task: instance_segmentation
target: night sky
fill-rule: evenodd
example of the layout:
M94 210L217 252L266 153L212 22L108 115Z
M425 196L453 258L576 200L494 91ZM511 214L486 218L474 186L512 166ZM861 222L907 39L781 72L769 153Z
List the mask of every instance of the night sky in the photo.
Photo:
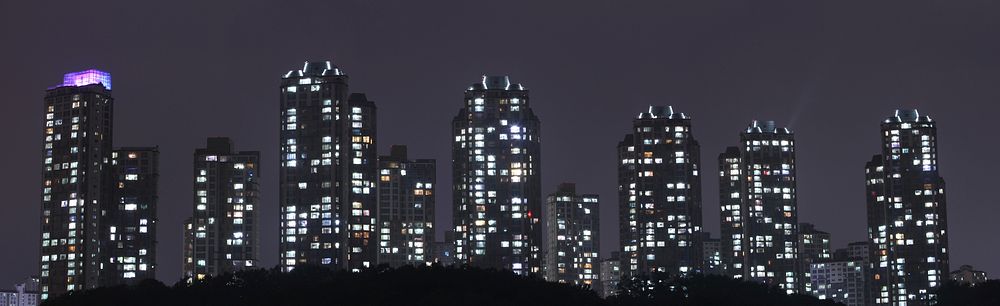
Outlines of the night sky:
M727 146L737 144L738 134L752 119L775 120L797 134L799 218L833 234L834 248L866 238L863 165L879 150L879 122L898 108L916 108L939 122L940 171L947 181L951 268L968 263L995 276L1000 275L996 174L1000 172L995 118L1000 110L1000 4L987 1L721 1L403 1L240 1L12 1L0 1L0 74L2 148L0 152L0 217L0 289L38 271L44 89L59 84L63 73L95 68L111 72L115 89L115 146L160 146L161 155L158 278L171 284L180 278L182 220L192 214L192 152L210 136L232 136L240 150L262 150L261 256L265 267L277 264L278 85L281 75L306 61L330 59L349 75L352 92L366 92L379 108L378 147L386 154L390 144L407 144L412 158L438 159L438 235L451 224L450 121L463 103L463 90L485 74L506 74L531 90L531 106L542 121L542 170L544 194L553 191L559 182L577 182L578 191L602 196L602 254L618 249L615 145L630 128L632 118L649 105L670 105L692 117L693 133L702 148L705 229L719 235L717 156Z

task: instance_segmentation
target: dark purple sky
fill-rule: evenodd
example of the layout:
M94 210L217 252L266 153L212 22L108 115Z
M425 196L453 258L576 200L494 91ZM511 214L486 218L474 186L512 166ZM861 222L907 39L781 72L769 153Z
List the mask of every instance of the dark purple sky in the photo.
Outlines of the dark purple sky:
M159 279L173 283L180 275L181 221L191 213L191 153L210 136L232 136L241 150L262 150L263 264L277 264L277 212L278 86L280 76L309 59L331 59L351 76L351 89L364 92L379 105L379 149L396 143L409 145L412 157L439 159L439 186L450 187L450 121L462 104L463 90L483 74L507 74L530 89L532 106L542 121L543 177L546 194L562 181L578 182L578 191L600 193L603 253L617 249L615 144L630 127L632 117L650 104L671 105L693 117L693 132L703 148L705 228L718 234L717 154L737 141L739 132L751 119L773 119L792 128L798 139L799 218L832 233L835 248L866 238L863 166L879 148L879 121L895 109L915 107L939 121L940 169L947 180L952 266L972 264L995 275L1000 272L996 174L1000 172L995 118L1000 110L1000 5L986 1L934 1L944 6L929 6L930 1L750 1L558 1L282 1L157 1L153 4L128 1L0 1L0 91L3 95L0 128L6 140L0 155L0 217L0 288L37 271L44 89L61 82L62 73L94 67L112 72L116 98L115 141L118 146L159 145L161 152ZM443 187L438 193L440 230L450 224L450 191Z

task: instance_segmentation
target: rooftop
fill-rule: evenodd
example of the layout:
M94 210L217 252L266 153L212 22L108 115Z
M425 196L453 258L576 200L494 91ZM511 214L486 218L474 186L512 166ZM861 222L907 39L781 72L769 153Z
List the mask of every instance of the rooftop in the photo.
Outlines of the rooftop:
M636 118L639 119L653 119L657 118L676 119L690 119L686 114L678 112L674 112L672 106L652 106L651 104L646 112L639 113Z
M746 130L745 132L748 133L776 134L792 134L792 131L786 127L782 128L778 128L775 122L771 120L761 121L757 120L753 120Z
M94 69L87 70L76 72L72 72L64 74L63 83L55 87L73 86L77 87L95 84L102 84L107 90L111 90L111 77L110 73Z
M525 87L523 85L516 83L511 83L508 76L491 76L483 75L480 82L471 84L467 90L496 90L500 89L505 90L525 90Z
M921 116L917 109L896 109L893 116L887 117L884 121L884 123L901 123L905 122L909 123L922 122L934 122L929 116Z
M340 75L344 75L344 72L340 70L337 66L333 65L331 61L328 60L324 61L310 61L304 62L303 68L298 70L291 70L284 75L283 78L314 77Z

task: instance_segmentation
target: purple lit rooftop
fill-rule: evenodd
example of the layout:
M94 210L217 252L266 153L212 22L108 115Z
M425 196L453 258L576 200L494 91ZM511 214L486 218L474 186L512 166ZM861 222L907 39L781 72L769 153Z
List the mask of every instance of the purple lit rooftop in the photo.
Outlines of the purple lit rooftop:
M94 69L77 72L65 73L63 82L61 86L82 86L94 84L102 84L106 89L111 90L111 77L110 73Z

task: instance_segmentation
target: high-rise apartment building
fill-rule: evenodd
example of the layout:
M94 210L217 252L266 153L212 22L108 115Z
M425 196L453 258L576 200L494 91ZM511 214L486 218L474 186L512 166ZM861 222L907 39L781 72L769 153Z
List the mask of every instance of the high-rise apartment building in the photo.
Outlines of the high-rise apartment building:
M700 147L691 130L691 119L683 113L676 112L669 106L650 106L648 111L640 113L633 121L633 128L618 145L618 185L622 272L627 278L657 271L683 275L701 271L703 263L702 234L702 215L700 165Z
M280 88L280 133L279 202L281 217L279 250L280 264L285 272L300 264L313 264L356 271L362 268L375 266L377 259L378 246L376 232L378 157L376 143L376 110L374 102L368 100L364 94L348 94L348 76L329 61L306 62L302 68L290 71L282 77Z
M39 284L40 297L44 300L70 291L122 284L132 284L144 278L155 277L155 233L158 167L158 154L155 148L133 148L113 149L113 99L111 95L111 77L109 73L93 69L65 74L62 84L48 89L44 98L43 159L41 238L41 258Z
M832 259L832 251L830 245L830 241L831 237L829 233L823 231L817 230L813 224L809 223L799 223L799 260L802 267L801 270L803 274L800 280L803 282L802 288L804 293L812 292L812 285L810 281L810 265L814 262Z
M396 267L406 265L428 265L435 262L434 246L435 238L435 208L436 162L432 159L409 159L406 146L392 145L389 155L379 157L378 208L378 218L379 242L378 263Z
M559 185L556 191L548 196L544 216L547 230L544 248L545 257L543 266L546 280L583 286L595 286L599 280L600 251L599 246L599 197L595 194L577 194L574 183L564 183Z
M143 279L155 279L156 263L156 242L159 164L159 149L154 147L129 147L116 149L111 153L111 175L109 179L110 186L108 192L111 196L108 213L106 217L107 225L102 227L102 252L106 253L101 275L103 285L114 285L121 284L134 285Z
M108 209L111 195L106 193L110 174L110 158L112 150L113 99L111 95L110 74L96 70L65 74L63 84L47 90L45 98L45 114L43 166L40 287L43 300L69 291L99 287L100 264L106 259L100 251L101 227L106 225L102 212Z
M208 138L206 147L194 150L193 212L189 234L193 234L191 251L186 257L190 258L192 271L188 275L194 280L200 280L206 277L251 268L258 267L259 251L259 225L258 214L259 206L260 155L259 151L236 151L230 139L223 137Z
M917 110L898 110L881 123L881 154L874 156L865 166L869 240L871 244L870 257L873 274L873 301L880 305L928 305L935 299L934 291L948 279L949 259L945 189L945 181L939 174L938 164L937 125L929 116L921 116Z
M743 155L739 147L731 146L718 156L720 204L720 249L723 274L742 279L746 273L744 261L747 252L745 224L746 216L743 188L744 184Z
M735 277L777 286L789 293L800 292L799 244L796 187L795 147L793 134L789 129L776 127L773 121L753 121L749 127L740 134L740 146L727 148L719 157L720 173L720 194L723 261L729 274Z
M542 233L540 212L542 208L540 162L540 121L529 105L529 91L519 84L511 83L507 76L484 76L481 81L470 85L466 91L464 104L452 121L453 141L453 189L456 261L480 267L507 269L522 275L541 272L541 245Z

